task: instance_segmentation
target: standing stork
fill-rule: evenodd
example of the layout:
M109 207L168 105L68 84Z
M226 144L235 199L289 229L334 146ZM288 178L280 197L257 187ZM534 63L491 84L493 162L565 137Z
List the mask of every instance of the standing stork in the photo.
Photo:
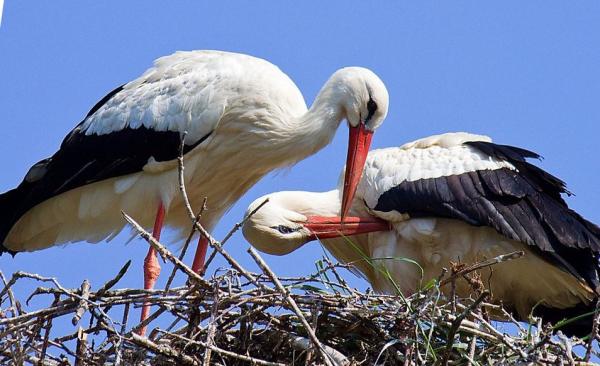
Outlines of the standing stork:
M157 59L152 67L138 78L117 88L101 99L66 137L54 155L35 164L18 187L0 195L0 252L34 251L58 244L81 241L94 243L112 239L125 225L119 212L123 211L133 216L145 227L154 226L153 234L158 240L163 223L181 232L190 224L179 192L177 159L182 137L186 132L184 150L186 160L185 179L190 200L197 205L207 196L208 208L199 222L209 230L235 201L264 175L277 168L291 165L313 154L329 143L342 120L348 120L350 133L347 160L349 168L346 176L342 204L349 209L368 151L373 131L381 124L387 113L388 93L382 81L371 71L357 67L343 68L334 73L322 88L309 111L299 90L286 74L267 61L246 55L215 51L176 52ZM155 250L151 248L144 262L144 288L152 288L160 272ZM201 239L194 258L193 269L198 272L203 268L207 245L206 240ZM149 309L146 305L141 319L146 319Z
M480 270L484 284L488 286L495 300L500 301L522 320L526 320L532 311L551 322L593 311L600 290L599 281L600 228L570 209L560 194L570 194L562 181L528 162L525 158L540 158L537 154L520 148L492 143L488 137L462 133L448 133L411 142L401 147L376 150L369 153L350 213L351 217L340 220L340 191L319 192L278 192L256 200L250 207L249 212L268 197L269 201L245 223L243 231L248 241L260 250L271 254L284 255L314 239L323 239L324 246L341 261L354 264L377 291L392 293L399 289L406 294L416 291L420 284L439 277L443 267L450 268L451 262L470 264L516 251L524 251L524 257ZM591 330L592 318L588 318L571 324L565 331L586 334ZM472 287L465 281L457 281L456 286L457 295L465 297L469 295ZM363 259L363 255L376 259L374 267ZM385 266L393 281L377 265ZM357 246L349 245L348 240L352 240Z

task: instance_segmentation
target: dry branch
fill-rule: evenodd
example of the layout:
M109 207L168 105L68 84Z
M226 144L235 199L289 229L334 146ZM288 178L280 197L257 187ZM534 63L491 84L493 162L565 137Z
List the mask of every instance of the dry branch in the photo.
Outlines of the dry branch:
M249 247L248 252L260 267L268 276L272 280L280 294L284 297L300 320L302 324L308 333L311 340L321 355L327 366L334 366L317 337L314 331L304 316L289 292L281 283L277 277L254 249L250 248Z

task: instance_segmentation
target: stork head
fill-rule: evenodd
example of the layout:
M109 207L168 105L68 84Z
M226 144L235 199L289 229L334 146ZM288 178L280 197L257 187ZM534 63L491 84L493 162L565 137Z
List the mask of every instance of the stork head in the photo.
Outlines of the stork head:
M349 130L349 136L348 149L341 207L341 218L347 217L365 162L370 146L373 133L381 124L387 115L389 98L387 90L380 78L368 69L359 67L348 67L339 70L331 77L325 87L329 87L338 103L342 106L342 113L348 122Z
M366 131L373 132L381 125L387 114L388 108L389 98L387 90L381 79L374 73L368 69L360 67L347 67L339 70L334 73L326 85L330 84L335 94L338 101L343 107L343 112L350 127L356 128L363 124Z
M390 229L388 224L374 217L368 217L364 218L352 217L345 218L343 224L341 218L335 214L339 211L339 192L335 191L320 193L293 191L273 193L255 200L248 208L247 215L253 213L245 222L243 228L243 234L249 243L262 252L275 255L285 255L295 250L308 242L318 239L328 239Z
M259 250L266 253L274 255L284 255L289 253L300 247L310 240L310 232L304 227L304 223L309 219L304 215L299 213L292 207L286 207L279 202L278 198L278 194L271 194L260 198L254 201L248 208L246 215L253 213L245 222L242 229L243 235L250 244Z

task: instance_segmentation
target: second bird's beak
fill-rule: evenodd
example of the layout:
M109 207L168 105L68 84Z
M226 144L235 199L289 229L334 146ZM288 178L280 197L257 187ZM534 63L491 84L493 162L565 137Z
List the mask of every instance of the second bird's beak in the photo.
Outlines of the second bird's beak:
M346 217L350 209L358 184L360 180L365 163L369 150L373 133L374 132L366 129L364 123L361 123L355 127L349 126L349 137L347 158L343 189L343 193L341 207L341 216L342 220Z
M375 217L347 217L343 219L338 217L309 216L303 225L310 233L310 240L335 238L343 236L349 236L379 231L385 231L390 230L390 226L388 222L382 220Z

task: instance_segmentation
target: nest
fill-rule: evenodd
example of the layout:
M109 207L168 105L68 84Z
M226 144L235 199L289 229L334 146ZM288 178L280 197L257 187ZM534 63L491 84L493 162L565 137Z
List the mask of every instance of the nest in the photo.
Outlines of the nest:
M486 313L503 311L501 307L487 302L488 292L483 289L474 292L477 298L442 301L440 286L479 267L454 269L445 279L441 276L426 288L408 297L362 292L348 286L341 274L347 265L336 264L325 258L318 262L320 270L306 278L278 278L256 251L248 251L263 273L247 272L219 243L210 239L216 254L224 256L230 265L209 278L201 278L127 216L126 217L143 237L167 260L174 266L171 278L163 290L114 289L129 267L129 261L114 278L94 291L86 279L78 289L66 289L55 279L18 271L8 280L2 275L4 287L0 293L0 364L72 365L229 365L246 364L269 365L310 364L338 365L505 364L585 364L595 352L590 341L566 337L538 321L537 327L526 327L513 320L517 333L509 335L498 330L498 324L487 319ZM14 296L13 288L25 279L40 281L40 285L27 300L40 296L48 299L48 306L31 310ZM144 323L131 324L129 313L134 308L141 307L145 302L151 303L154 311ZM72 333L56 334L52 325L71 316ZM187 284L171 288L173 275L177 270L187 275ZM137 334L145 325L149 330L147 337ZM151 325L158 322L167 325L162 328Z
M351 288L343 278L346 265L336 264L325 258L318 262L318 271L311 276L296 278L278 278L253 248L247 251L262 272L255 274L242 267L224 248L226 242L242 223L236 225L222 241L216 241L200 225L189 204L183 182L183 157L179 158L180 186L193 227L179 257L175 256L128 216L123 216L163 258L173 264L172 273L164 289L151 290L115 288L129 267L129 261L115 277L94 290L86 279L78 289L65 289L57 279L21 272L14 273L9 280L0 272L4 286L0 293L0 365L210 365L282 365L297 364L342 365L426 365L579 364L588 364L592 356L598 357L593 346L594 336L587 339L568 338L537 319L532 319L536 326L523 326L499 306L488 302L489 294L477 279L477 269L517 257L520 253L512 253L471 266L458 265L410 297L383 295ZM230 266L219 270L210 278L201 277L181 261L192 236L197 230L207 238L213 250L206 267L215 255L223 256ZM439 287L453 284L459 277L470 281L474 287L473 298L444 300ZM39 287L26 299L16 299L13 290L24 281L39 280ZM490 322L486 313L503 313L516 330L513 334L505 334L497 322ZM145 303L152 304L153 313L142 323L132 323L130 314ZM172 285L176 272L182 272L188 281L176 287ZM34 307L27 304L32 297L45 304ZM70 318L73 326L56 328ZM596 315L592 334L597 334L598 319ZM140 335L140 330L147 327L147 335Z

